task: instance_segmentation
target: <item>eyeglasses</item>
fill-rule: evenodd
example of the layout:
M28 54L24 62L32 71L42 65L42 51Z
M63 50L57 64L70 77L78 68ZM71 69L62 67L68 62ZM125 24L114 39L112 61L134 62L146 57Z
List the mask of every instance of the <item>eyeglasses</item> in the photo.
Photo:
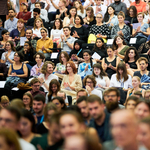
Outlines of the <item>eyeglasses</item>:
M94 82L87 82L89 81L85 82L88 84L92 84Z
M15 57L19 57L19 55L14 55Z
M41 85L32 85L35 87L39 87Z
M97 17L95 18L102 19L102 17L101 17Z

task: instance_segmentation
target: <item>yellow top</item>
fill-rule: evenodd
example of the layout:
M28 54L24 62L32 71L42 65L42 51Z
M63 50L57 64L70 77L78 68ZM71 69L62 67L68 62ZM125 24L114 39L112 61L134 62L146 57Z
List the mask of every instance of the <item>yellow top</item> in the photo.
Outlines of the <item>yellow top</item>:
M45 40L43 40L43 38L38 40L37 42L36 49L37 52L43 49L41 48L44 46L46 50L43 51L43 53L52 53L53 51L49 49L52 48L53 48L53 41L48 37L47 36Z

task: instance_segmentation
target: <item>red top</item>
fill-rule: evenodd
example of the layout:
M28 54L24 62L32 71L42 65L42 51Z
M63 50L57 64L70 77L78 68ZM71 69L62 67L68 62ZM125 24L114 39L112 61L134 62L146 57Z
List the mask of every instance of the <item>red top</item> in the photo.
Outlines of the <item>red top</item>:
M146 11L146 3L142 1L139 2L141 3L137 4L134 2L132 2L130 6L135 6L137 10L137 13Z
M16 18L25 20L26 21L31 18L31 12L27 11L28 12L19 12Z

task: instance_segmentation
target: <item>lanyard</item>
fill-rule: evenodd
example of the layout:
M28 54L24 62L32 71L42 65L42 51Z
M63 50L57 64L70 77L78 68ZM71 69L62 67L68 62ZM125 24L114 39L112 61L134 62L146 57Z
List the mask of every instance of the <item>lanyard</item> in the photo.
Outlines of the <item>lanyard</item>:
M43 115L40 121L41 124L44 120L44 115Z
M79 54L82 50L82 47L78 53L77 52L77 57Z

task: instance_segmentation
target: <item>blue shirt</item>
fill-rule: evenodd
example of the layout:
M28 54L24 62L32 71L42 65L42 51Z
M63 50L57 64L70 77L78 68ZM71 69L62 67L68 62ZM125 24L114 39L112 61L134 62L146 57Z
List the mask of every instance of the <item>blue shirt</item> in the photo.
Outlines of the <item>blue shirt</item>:
M10 32L14 29L18 28L17 27L17 23L18 19L16 18L14 18L12 22L10 19L6 20L4 24L4 28L8 30Z
M116 15L115 14L111 20L111 21L108 25L108 26L112 26L110 25L113 24L113 26L118 25L119 21L118 23L118 19Z

